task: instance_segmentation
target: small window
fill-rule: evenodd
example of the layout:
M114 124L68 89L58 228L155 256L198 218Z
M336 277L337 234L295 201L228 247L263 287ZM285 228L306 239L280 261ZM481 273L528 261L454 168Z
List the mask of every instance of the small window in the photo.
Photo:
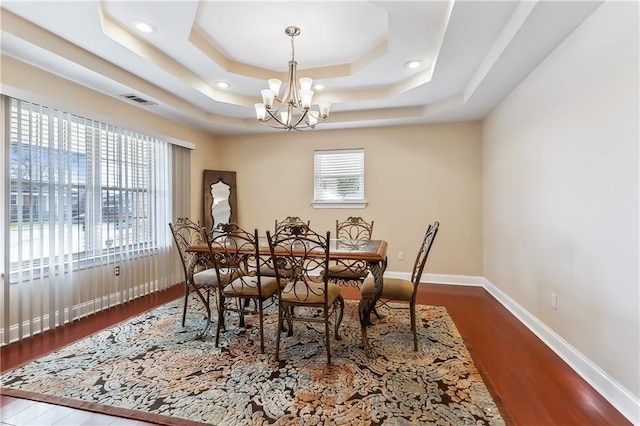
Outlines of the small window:
M313 206L317 208L363 208L367 206L364 197L364 149L348 149L344 150L330 150L314 151L314 199Z

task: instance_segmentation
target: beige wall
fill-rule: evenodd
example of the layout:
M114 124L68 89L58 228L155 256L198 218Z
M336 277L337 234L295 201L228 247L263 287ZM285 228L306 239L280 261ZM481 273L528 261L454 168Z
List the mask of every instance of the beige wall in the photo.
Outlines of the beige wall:
M481 129L479 123L448 124L333 131L329 130L309 132L225 137L219 137L221 163L225 169L237 171L238 220L243 227L257 227L261 234L274 227L274 220L294 215L310 220L315 230L335 232L335 220L354 215L375 221L374 237L389 241L389 271L410 272L423 232L429 223L439 219L442 225L425 272L447 274L482 275L481 234ZM365 148L365 197L369 203L365 209L314 209L311 205L313 198L313 157L314 149ZM397 260L397 251L405 252L404 261Z
M225 169L225 165L221 161L219 151L219 144L212 142L198 144L196 148L191 154L191 194L190 198L191 204L191 212L190 217L204 224L204 207L203 170L216 170Z
M588 20L564 41L485 121L483 131L484 276L635 396L640 396L639 193L639 85L638 2L605 2ZM557 311L550 307L550 293L557 293Z

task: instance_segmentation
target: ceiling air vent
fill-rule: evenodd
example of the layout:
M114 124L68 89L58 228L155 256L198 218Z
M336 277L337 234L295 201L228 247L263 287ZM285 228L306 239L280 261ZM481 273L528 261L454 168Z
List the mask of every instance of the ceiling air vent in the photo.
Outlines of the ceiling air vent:
M122 97L142 105L152 106L157 104L139 97L139 96L132 94L126 94L124 95L119 95Z

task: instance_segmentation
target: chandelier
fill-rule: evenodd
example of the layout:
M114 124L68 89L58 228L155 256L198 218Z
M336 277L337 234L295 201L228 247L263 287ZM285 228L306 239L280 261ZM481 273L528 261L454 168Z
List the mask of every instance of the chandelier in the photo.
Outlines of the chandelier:
M278 79L271 79L267 81L269 88L261 91L263 102L255 104L256 116L259 121L271 127L288 131L315 128L316 124L323 122L329 117L330 102L323 101L318 103L317 110L311 110L314 91L311 90L313 80L307 77L299 78L299 88L296 79L297 62L295 60L294 38L300 34L300 29L294 26L290 26L285 29L285 34L291 37L291 59L289 63L289 70L288 81L283 96L279 97L280 89L282 82Z

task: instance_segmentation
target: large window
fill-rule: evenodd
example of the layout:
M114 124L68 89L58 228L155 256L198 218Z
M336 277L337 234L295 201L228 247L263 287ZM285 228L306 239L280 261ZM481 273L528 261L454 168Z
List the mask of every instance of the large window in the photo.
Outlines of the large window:
M0 303L3 313L0 317L0 342L6 343L32 335L173 285L183 279L168 224L172 219L189 215L190 149L110 125L51 108L2 96L4 116L3 155L5 175L3 181L4 207L0 232L3 241Z
M343 150L323 150L315 151L314 158L314 207L363 207L367 204L364 199L364 149L347 149Z
M155 170L161 160L163 142L149 137L60 111L18 100L12 98L10 116L10 208L9 212L10 268L13 282L17 272L39 275L50 267L50 262L60 256L68 256L73 269L89 266L98 259L103 263L105 254L113 256L138 254L156 246L155 216L159 194Z

